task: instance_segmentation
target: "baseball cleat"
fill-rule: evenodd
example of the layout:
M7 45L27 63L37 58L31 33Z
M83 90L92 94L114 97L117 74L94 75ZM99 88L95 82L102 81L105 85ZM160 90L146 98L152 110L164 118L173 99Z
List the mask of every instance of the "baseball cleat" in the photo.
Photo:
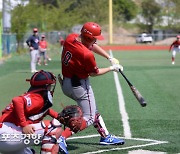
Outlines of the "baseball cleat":
M100 145L122 145L126 142L124 140L112 135L109 135L105 138L101 137L100 141Z
M176 64L174 63L176 62L172 61L172 65Z
M58 141L59 145L59 150L61 154L68 154L67 147L67 145L64 137L62 136L61 136Z

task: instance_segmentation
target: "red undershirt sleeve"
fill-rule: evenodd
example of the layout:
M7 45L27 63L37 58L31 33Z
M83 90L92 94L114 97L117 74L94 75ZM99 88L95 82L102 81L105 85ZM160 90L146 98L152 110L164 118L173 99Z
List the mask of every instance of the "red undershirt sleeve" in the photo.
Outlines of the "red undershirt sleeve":
M54 110L50 108L48 111L48 113L51 117L56 118L58 117L58 113Z

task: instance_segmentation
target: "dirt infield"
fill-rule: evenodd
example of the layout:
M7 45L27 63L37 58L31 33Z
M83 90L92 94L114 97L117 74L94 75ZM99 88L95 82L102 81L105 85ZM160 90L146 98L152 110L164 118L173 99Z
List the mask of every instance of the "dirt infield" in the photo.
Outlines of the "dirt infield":
M112 50L119 51L123 50L121 51L128 50L144 50L142 51L147 50L168 50L169 48L169 46L161 45L119 45L121 46L116 45L112 46L114 45L110 46L112 45L106 45L108 46L103 46L101 47L105 50L110 50L110 49Z

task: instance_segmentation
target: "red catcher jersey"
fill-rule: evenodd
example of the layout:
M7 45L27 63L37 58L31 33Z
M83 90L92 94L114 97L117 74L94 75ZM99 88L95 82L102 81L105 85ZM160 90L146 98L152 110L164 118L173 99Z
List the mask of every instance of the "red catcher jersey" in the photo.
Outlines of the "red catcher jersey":
M16 97L13 98L11 103L2 111L2 116L0 116L0 123L5 122L10 122L15 124L15 125L23 127L29 124L40 122L46 115L50 115L51 117L56 118L58 117L58 113L52 109L49 109L47 110L43 113L38 116L38 119L36 116L36 120L30 120L29 117L31 117L34 115L36 115L42 112L42 109L44 105L44 100L42 96L40 94L36 93L25 93L24 95Z
M47 48L47 43L44 39L42 42L42 39L39 43L40 48L45 49Z
M78 34L70 34L66 39L64 43L64 46L62 55L61 59L62 65L62 73L64 77L72 78L73 75L75 75L81 79L84 79L88 77L89 75L89 73L96 73L98 72L98 68L96 64L95 58L92 52L80 42L75 39L78 37Z

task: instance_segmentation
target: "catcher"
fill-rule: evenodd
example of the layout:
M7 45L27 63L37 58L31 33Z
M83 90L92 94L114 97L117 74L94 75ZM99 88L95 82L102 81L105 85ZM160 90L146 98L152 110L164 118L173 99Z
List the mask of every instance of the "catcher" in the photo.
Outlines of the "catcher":
M80 108L76 106L68 106L59 114L51 108L53 104L52 98L55 89L56 81L56 77L52 73L41 70L41 71L35 73L31 78L26 80L30 82L30 87L28 91L21 95L13 98L10 104L2 111L2 115L0 117L0 153L27 154L31 154L36 152L29 147L32 145L37 145L41 143L41 153L44 154L49 154L47 153L56 154L62 151L58 144L60 136L62 132L62 124L68 127L75 132L78 131L81 124L82 112ZM51 116L53 118L51 121L42 119L47 115Z

